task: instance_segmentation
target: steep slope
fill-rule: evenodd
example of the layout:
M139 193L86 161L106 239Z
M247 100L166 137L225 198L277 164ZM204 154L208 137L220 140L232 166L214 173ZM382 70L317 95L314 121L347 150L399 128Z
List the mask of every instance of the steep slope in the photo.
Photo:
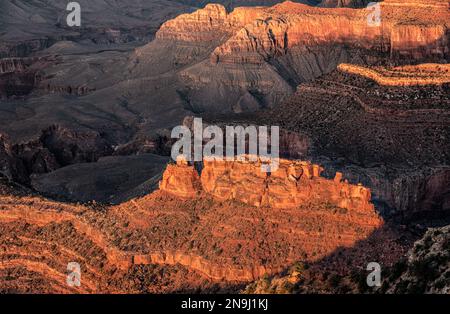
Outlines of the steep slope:
M266 107L272 107L286 99L296 85L331 71L340 63L354 60L360 63L385 63L387 58L394 62L429 60L445 60L448 56L448 10L443 6L422 2L420 6L413 4L398 7L395 3L382 3L382 23L378 26L370 25L367 20L368 11L364 9L333 9L319 8L291 2L285 2L272 7L238 8L229 13L220 4L209 4L205 8L190 14L184 14L163 24L156 34L156 40L147 46L137 49L133 61L132 76L147 76L153 68L152 59L158 58L159 48L170 41L178 52L172 63L181 70L176 74L178 79L177 88L191 110L198 113L209 112L241 112L242 108L249 111ZM205 47L193 57L185 47ZM209 54L209 60L204 59Z
M405 259L397 264L390 272L389 276L383 283L381 290L387 293L402 294L406 293L421 294L425 293L440 294L449 294L450 290L450 274L449 270L450 262L450 226L436 228L430 228L422 238L414 244L414 246L408 253Z
M176 184L169 188L175 181L189 183L189 178L183 169L193 171L185 165L181 164L174 168L169 165L161 185L166 191L157 191L149 195L112 207L72 205L60 203L33 196L12 196L8 194L0 196L0 225L3 231L1 242L2 250L0 267L3 274L10 273L9 280L0 281L2 291L8 291L9 287L18 287L43 292L105 292L136 291L127 280L134 281L138 267L157 268L164 267L173 278L169 277L167 286L172 288L181 286L174 269L186 267L188 274L199 273L211 282L222 281L224 286L249 281L267 274L280 272L296 260L315 261L331 253L338 247L351 247L358 241L366 238L384 223L370 206L358 206L358 202L346 208L333 205L333 190L328 198L316 198L314 193L294 205L254 207L232 199L221 201L200 191L198 195L191 195L187 198L174 196L183 185ZM72 260L81 264L85 283L79 288L65 286L66 265ZM52 284L44 289L40 286L28 286L22 281L24 272L32 278L40 278ZM214 186L214 180L207 173L220 165L212 164L203 177L204 186ZM189 283L191 287L208 288L194 280ZM284 185L274 182L271 189L284 190ZM247 180L256 179L256 173L247 173ZM321 179L314 177L311 182Z
M275 110L260 114L246 123L260 123L279 126L287 130L307 135L312 140L307 158L320 162L326 168L345 173L350 182L361 182L371 189L379 210L385 208L385 213L395 213L412 217L415 213L424 212L433 215L433 211L440 215L448 215L449 205L448 198L450 150L449 109L450 109L448 83L439 81L447 75L445 71L432 72L441 65L422 65L416 67L396 68L380 67L378 71L387 75L391 84L379 85L366 74L367 68L351 67L364 71L363 75L358 74L359 71L347 71L344 66L340 66L341 71L335 71L314 81L299 85L298 90L289 101L282 104ZM437 84L425 85L414 85L424 79L433 80L437 77ZM409 70L423 68L423 71ZM325 175L333 177L332 172ZM431 75L427 69L432 69Z

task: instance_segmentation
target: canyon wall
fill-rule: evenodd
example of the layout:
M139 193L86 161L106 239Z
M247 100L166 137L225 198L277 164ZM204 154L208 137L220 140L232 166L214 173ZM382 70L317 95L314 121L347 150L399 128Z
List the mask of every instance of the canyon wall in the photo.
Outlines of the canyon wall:
M218 200L236 200L257 207L290 208L314 201L327 202L335 206L355 211L374 211L374 206L370 203L371 195L370 190L360 185L354 185L342 181L342 174L337 172L334 181L319 176L323 169L318 165L300 161L292 161L280 159L279 169L270 173L261 171L264 162L259 159L253 161L250 156L244 156L246 160L226 161L228 160L207 159L203 160L203 167L200 178L194 166L182 160L178 161L176 165L168 165L160 185L160 189L181 197L194 197L203 191L211 195Z
M0 75L2 74L14 72L21 72L25 70L26 66L26 65L23 59L19 58L3 58L5 59L0 59Z
M391 55L392 59L410 61L410 59L416 60L420 60L424 58L424 56L429 56L438 60L448 57L449 53L449 45L448 26L432 24L421 24L417 25L411 24L404 24L394 25L391 31L390 42Z
M369 9L325 9L286 1L269 8L239 8L228 14L223 6L216 4L211 4L191 14L185 14L163 24L156 37L162 39L169 39L187 41L206 41L219 38L224 42L211 53L211 62L240 63L258 63L283 54L290 48L300 45L312 46L327 43L344 44L359 48L374 49L384 52L390 52L392 59L411 58L417 60L429 58L434 59L441 59L448 56L448 20L450 16L443 1L436 1L430 4L424 1L417 1L413 3L404 3L399 7L395 1L381 3L381 22L379 26L368 22ZM404 6L411 6L407 15L402 11Z
M246 7L236 8L232 13L228 13L223 5L219 4L208 4L202 9L200 9L190 14L183 14L174 19L168 21L163 24L156 34L157 39L177 40L186 41L192 41L196 42L214 40L221 36L232 34L234 31L256 19L264 17L264 11L259 8Z

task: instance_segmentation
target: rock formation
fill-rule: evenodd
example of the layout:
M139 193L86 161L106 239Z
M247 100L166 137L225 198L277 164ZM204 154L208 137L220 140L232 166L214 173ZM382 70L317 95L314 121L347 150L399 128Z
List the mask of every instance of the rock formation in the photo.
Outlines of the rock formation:
M23 59L19 58L3 58L5 59L0 59L0 75L2 74L14 72L21 72L25 70L26 66L26 65Z
M449 111L450 105L446 83L448 72L439 69L447 65L425 64L421 65L398 67L370 67L350 66L351 69L358 69L358 74L352 74L348 71L336 71L311 82L299 85L298 90L289 101L266 113L261 113L253 122L276 125L289 131L310 134L311 144L308 158L324 165L327 177L332 177L335 171L341 171L350 182L360 182L371 190L373 199L386 214L396 212L407 217L417 212L449 211L448 184L448 165L450 158L450 150L448 138L450 121ZM371 79L368 69L372 69L386 85L379 85ZM414 85L419 83L432 83L428 85Z
M362 7L358 9L315 7L288 2L269 7L237 8L230 12L217 3L165 22L152 40L158 26L177 12L192 12L189 6L171 1L85 1L87 10L101 8L104 13L97 21L88 14L82 28L74 32L49 22L62 7L41 1L8 1L0 17L7 30L0 34L0 68L0 130L12 139L0 138L0 292L36 292L93 293L218 291L223 287L236 291L244 283L276 274L282 275L299 261L320 265L316 272L325 275L331 264L356 268L376 257L391 264L408 244L404 232L392 239L383 232L386 225L377 212L410 218L416 213L447 215L450 208L449 127L448 66L438 64L449 60L449 1L389 0L381 2L381 26L370 25L364 0L323 1L324 5ZM280 169L269 174L261 171L261 162L207 160L194 166L181 160L167 166L157 191L145 194L146 184L157 183L166 160L127 155L121 160L102 156L155 152L166 155L170 149L169 130L187 115L201 116L215 124L280 125L281 154L311 162L280 160ZM68 287L65 281L68 262L80 262L84 282L82 287ZM32 185L37 191L18 192L11 180ZM115 206L92 202L82 205L66 201L114 201ZM161 169L139 167L139 163L159 163ZM27 59L27 55L49 57ZM65 203L55 200L66 195ZM424 60L435 64L415 64ZM35 28L29 29L30 16ZM42 195L56 196L52 201ZM142 180L148 174L152 182ZM353 259L357 250L361 259Z
M318 199L310 199L308 203L292 208L260 208L229 200L221 201L206 196L182 198L172 196L164 191L157 191L149 195L112 207L85 205L64 204L33 196L0 195L0 245L2 249L0 256L0 273L9 271L15 273L20 269L32 272L31 277L54 283L43 290L38 286L27 286L34 291L108 292L129 291L127 287L139 274L135 267L147 269L159 265L166 267L169 276L171 267L183 267L213 282L244 282L282 271L288 264L300 259L314 261L332 252L339 246L350 247L381 226L383 222L373 210L357 211L343 209ZM79 261L85 275L86 284L78 289L64 288L63 275L69 261ZM195 175L184 163L168 169L174 174L181 166L183 174ZM20 275L7 284L20 284ZM0 290L6 289L6 283L0 280ZM116 281L124 275L131 280ZM20 240L20 244L11 240L15 236ZM179 180L179 182L188 182L193 180Z
M353 8L364 7L371 2L377 2L379 1L371 0L323 0L319 5L319 6L328 7L351 7Z
M335 206L355 211L368 212L374 211L374 206L370 203L371 197L370 190L360 185L354 185L341 181L342 173L337 173L334 180L330 180L320 177L322 169L319 165L298 161L291 161L280 159L279 169L270 173L260 171L264 162L260 160L252 161L250 156L246 156L244 161L231 161L211 159L204 159L200 179L193 165L189 166L185 161L180 161L176 165L168 165L160 185L161 189L181 197L194 197L198 195L200 183L203 191L211 195L218 200L237 200L256 207L290 208L299 206L315 200L329 203Z
M411 4L413 13L406 16L400 13L395 1L381 4L382 22L378 27L368 23L368 10L334 10L312 7L287 1L269 8L243 8L228 14L220 4L208 5L203 9L191 14L185 14L165 23L157 33L157 38L190 41L207 41L232 35L222 44L217 47L211 55L211 61L215 63L219 62L260 63L271 58L285 54L287 49L300 45L310 46L325 43L344 44L390 52L393 58L407 57L415 59L444 58L448 56L448 37L447 33L449 13L445 9L444 1L438 1L430 4L424 1L419 1L420 5ZM414 22L410 21L414 14Z
M178 160L176 165L169 164L164 172L162 180L160 183L159 188L165 191L169 191L179 196L184 197L193 197L197 196L200 189L200 178L195 168L189 165L186 161L182 160Z

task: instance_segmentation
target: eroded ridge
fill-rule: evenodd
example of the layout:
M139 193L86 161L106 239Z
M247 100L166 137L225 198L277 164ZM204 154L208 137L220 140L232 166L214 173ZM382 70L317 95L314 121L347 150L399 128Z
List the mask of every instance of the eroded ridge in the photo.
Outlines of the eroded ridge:
M450 83L450 64L424 64L393 67L386 67L380 66L368 67L352 64L343 63L338 65L339 70L345 73L357 75L376 81L378 84L386 86L407 86L430 85L440 85Z

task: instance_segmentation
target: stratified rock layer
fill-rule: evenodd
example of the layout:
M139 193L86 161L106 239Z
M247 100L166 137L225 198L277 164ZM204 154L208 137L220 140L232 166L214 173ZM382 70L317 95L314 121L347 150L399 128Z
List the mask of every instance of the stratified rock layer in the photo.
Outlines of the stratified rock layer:
M271 58L285 54L287 50L299 45L312 46L327 43L344 44L361 48L374 49L384 52L389 52L394 59L409 58L417 59L432 58L445 58L449 54L448 41L448 23L449 19L448 2L442 1L429 2L421 1L403 3L399 6L396 0L380 4L380 17L374 22L369 20L370 11L366 9L353 10L349 9L329 9L313 7L288 1L269 8L239 8L228 14L223 6L216 4L211 4L191 14L185 14L165 23L157 33L157 38L187 41L205 41L221 38L228 38L211 53L211 62L242 63L260 63ZM403 12L405 6L409 8L408 15Z
M360 185L354 185L341 181L342 173L337 173L334 181L319 176L323 169L319 165L298 161L280 160L278 169L270 173L261 171L264 164L261 160L252 161L250 156L245 156L243 161L232 161L213 159L204 159L201 178L199 178L194 166L189 166L184 162L180 162L176 165L168 165L160 185L161 189L181 197L195 197L198 193L200 188L218 200L237 200L250 205L258 207L288 208L297 207L312 201L327 202L335 206L352 210L364 212L373 212L374 208L370 201L371 197L370 190Z

